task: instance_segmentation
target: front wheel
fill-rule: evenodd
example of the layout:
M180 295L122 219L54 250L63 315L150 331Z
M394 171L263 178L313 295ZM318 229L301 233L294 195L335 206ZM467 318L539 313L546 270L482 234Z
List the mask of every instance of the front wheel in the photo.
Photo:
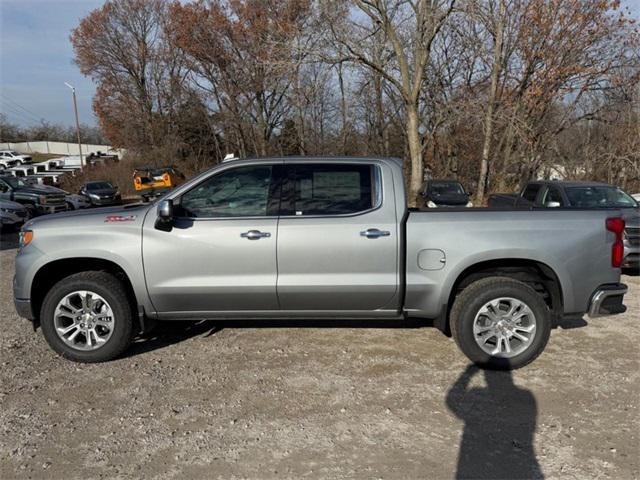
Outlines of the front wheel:
M450 323L453 336L458 346L469 359L482 367L507 370L521 368L536 359L543 351L549 338L551 327L551 314L544 300L535 290L525 283L507 277L492 277L479 280L466 287L457 297L451 310Z
M132 339L133 329L133 319L131 306L121 282L116 278L108 273L96 271L89 271L75 274L65 278L54 285L45 298L41 308L40 321L44 337L52 348L62 356L74 361L86 363L102 362L116 358L128 347Z

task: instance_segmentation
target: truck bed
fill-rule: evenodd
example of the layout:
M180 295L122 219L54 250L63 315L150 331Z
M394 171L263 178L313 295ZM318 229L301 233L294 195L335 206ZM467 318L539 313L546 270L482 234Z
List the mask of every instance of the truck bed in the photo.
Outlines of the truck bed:
M405 307L407 312L434 318L438 316L449 291L453 289L457 278L472 266L476 269L479 263L496 264L511 259L516 259L545 267L557 277L563 287L562 296L565 313L587 311L589 298L601 283L618 283L619 270L611 268L611 245L615 237L605 229L607 217L619 216L619 210L604 210L548 209L524 210L512 208L463 208L410 210L406 227L406 286ZM585 256L585 252L592 252L591 256Z

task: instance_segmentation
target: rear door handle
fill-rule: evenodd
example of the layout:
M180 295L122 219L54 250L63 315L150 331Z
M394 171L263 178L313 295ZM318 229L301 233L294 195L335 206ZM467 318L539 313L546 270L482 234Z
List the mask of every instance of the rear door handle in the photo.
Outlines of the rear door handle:
M262 232L258 230L249 230L251 231L241 233L241 238L246 238L250 240L257 240L261 238L267 238L271 236L272 235L268 232Z
M360 232L360 235L364 237L371 238L377 238L381 237L390 236L390 232L377 229L378 228L370 228L368 229Z

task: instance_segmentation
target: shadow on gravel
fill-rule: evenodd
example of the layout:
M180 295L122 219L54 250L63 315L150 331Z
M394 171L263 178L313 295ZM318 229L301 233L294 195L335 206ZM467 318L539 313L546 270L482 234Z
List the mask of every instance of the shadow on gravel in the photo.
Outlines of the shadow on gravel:
M534 395L528 390L517 387L513 382L511 372L504 371L481 370L472 364L463 372L447 394L446 403L450 410L465 423L458 459L456 479L519 479L544 478L536 457L533 444L537 415L537 405ZM481 372L484 374L486 384L484 388L468 387L474 375Z
M380 319L356 319L350 320L320 319L316 320L310 319L280 320L264 319L239 320L179 321L159 321L154 329L147 334L136 338L128 350L123 354L122 358L132 357L169 346L197 336L210 337L225 328L420 328L434 326L431 321L415 319L398 320Z
M209 337L223 329L211 322L203 321L198 322L176 321L164 321L158 323L155 329L148 334L136 338L130 347L124 354L122 358L130 357L142 354L169 346L197 336Z
M0 232L0 251L8 250L13 249L18 249L18 239L19 233L17 230L13 231L3 228Z
M571 317L567 318L563 318L558 321L557 327L566 330L572 329L581 328L588 326L588 322L582 317Z

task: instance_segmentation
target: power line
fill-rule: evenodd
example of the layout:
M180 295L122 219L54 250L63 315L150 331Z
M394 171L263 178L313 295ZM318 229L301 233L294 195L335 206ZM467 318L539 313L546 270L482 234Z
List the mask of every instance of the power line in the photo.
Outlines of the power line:
M8 105L16 107L22 110L31 117L35 119L36 119L37 122L41 122L43 118L39 116L33 112L19 104L13 100L9 98L4 94L0 92L0 96L2 96L4 100Z
M42 121L40 120L35 120L26 114L19 110L13 107L9 104L5 102L5 105L0 105L0 109L10 113L14 116L18 117L19 120L26 121L30 124L39 123Z

